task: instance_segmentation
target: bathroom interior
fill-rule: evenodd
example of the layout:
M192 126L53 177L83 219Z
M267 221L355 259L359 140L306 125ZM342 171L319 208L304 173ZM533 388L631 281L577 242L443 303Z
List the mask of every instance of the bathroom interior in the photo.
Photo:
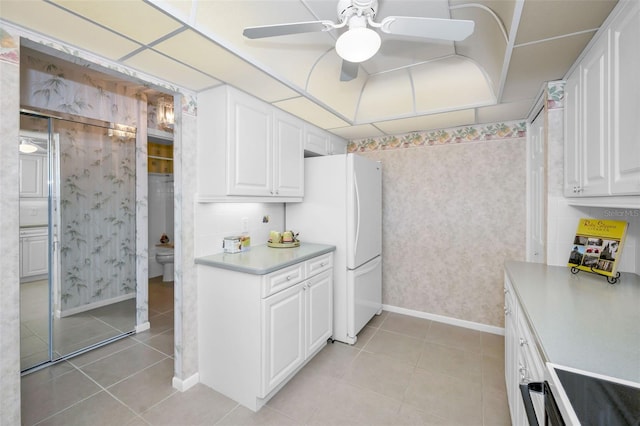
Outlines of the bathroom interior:
M25 374L100 346L148 327L148 288L139 289L137 284L149 281L166 287L173 285L173 253L174 241L173 218L173 152L174 96L170 94L48 55L43 52L25 48L21 52L25 60L21 60L20 171L20 283L21 369Z

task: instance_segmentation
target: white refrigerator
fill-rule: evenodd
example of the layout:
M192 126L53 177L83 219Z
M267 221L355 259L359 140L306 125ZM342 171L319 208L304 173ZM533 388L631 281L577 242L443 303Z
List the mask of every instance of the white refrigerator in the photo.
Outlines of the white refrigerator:
M334 262L334 304L333 339L352 344L356 342L357 334L375 314L380 314L382 309L381 232L382 215L381 164L356 154L345 154L305 158L305 190L303 203L287 203L285 215L286 228L299 233L299 240L335 245Z

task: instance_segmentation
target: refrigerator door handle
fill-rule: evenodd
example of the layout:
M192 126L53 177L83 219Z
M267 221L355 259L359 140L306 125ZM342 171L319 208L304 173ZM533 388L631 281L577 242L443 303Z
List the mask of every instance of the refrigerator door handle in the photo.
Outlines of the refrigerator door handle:
M360 196L358 186L358 181L356 175L354 171L353 177L355 196L355 221L356 226L354 244L354 250L353 255L355 260L356 255L358 251L358 247L360 228Z

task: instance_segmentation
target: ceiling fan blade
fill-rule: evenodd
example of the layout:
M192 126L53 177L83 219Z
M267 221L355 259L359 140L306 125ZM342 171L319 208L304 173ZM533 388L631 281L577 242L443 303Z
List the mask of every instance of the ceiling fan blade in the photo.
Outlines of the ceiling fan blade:
M343 59L340 76L340 81L350 81L356 78L358 73L358 69L359 65L355 63L344 60Z
M328 31L336 27L332 21L308 21L308 22L268 25L264 26L248 27L244 29L243 34L246 38L253 39L285 35L302 33Z
M458 41L464 40L473 33L475 24L470 20L460 20L433 18L417 17L389 16L381 21L380 26L381 31L391 34L418 37Z

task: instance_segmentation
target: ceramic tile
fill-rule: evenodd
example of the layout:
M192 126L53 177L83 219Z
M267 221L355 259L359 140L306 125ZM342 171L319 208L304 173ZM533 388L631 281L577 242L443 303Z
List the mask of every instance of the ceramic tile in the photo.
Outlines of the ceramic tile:
M31 386L23 386L21 390L22 399L22 403L21 407L23 424L30 425L49 417L70 406L86 398L99 392L100 388L92 381L80 372L74 370L45 382L38 383Z
M339 425L343 424L356 425L393 425L402 403L374 392L341 382L337 382L330 394L319 400L317 409L308 421L307 425Z
M80 367L89 364L135 345L140 343L132 337L126 337L116 341L74 357L68 361L75 366Z
M225 416L229 412L239 404L215 391L203 385L199 384L184 392L177 392L153 407L142 415L143 419L153 425L166 425L170 426L181 425L209 425L214 424Z
M177 391L171 386L174 368L174 360L169 358L161 361L143 370L108 388L109 392L137 413L141 413L147 410L154 405Z
M395 425L430 426L470 426L463 423L454 422L443 419L412 406L408 404L403 404L401 407L397 417Z
M483 389L483 417L485 425L500 426L508 426L512 424L506 394L506 390L501 391L497 391L494 389Z
M169 331L161 334L157 334L149 339L144 341L144 344L152 347L163 353L168 356L174 356L174 337L173 332Z
M362 349L369 341L378 330L378 328L367 325L358 333L356 343L352 346L355 348Z
M254 425L291 426L300 424L288 417L268 407L264 407L256 413L242 406L238 406L215 425L222 426L237 426L239 425L248 426Z
M102 391L43 421L38 425L47 426L82 426L91 424L97 426L121 425L126 424L134 418L135 414L128 408L107 393Z
M504 359L505 351L505 341L504 336L495 334L487 333L482 333L481 337L482 353L483 355L495 357L500 359Z
M413 365L382 355L374 354L362 351L351 365L351 367L342 379L344 381L359 387L365 388L397 400L402 401L406 389L414 369Z
M431 320L422 319L392 312L389 313L384 321L379 327L384 330L407 335L413 337L420 339L424 339L426 336L431 324Z
M465 378L478 381L482 379L482 355L447 346L426 342L419 360L417 366L422 369L434 372L438 372L460 378Z
M488 356L482 356L483 361L482 378L483 389L493 389L499 391L505 391L506 387L505 378L505 366L504 361L505 360Z
M358 350L349 345L343 343L337 342L327 344L313 359L309 361L305 368L319 374L337 378L342 377L358 354Z
M321 399L325 399L330 395L336 383L336 379L327 375L319 374L312 370L305 367L282 388L266 405L282 413L295 420L300 424L304 424L308 421L318 408Z
M383 312L379 315L374 315L371 319L366 325L367 326L377 328L383 323L389 313L388 311L381 311Z
M362 350L369 352L388 356L395 359L414 365L416 364L422 351L423 341L418 339L403 335L389 332L380 329L369 341Z
M81 367L82 371L102 386L106 387L118 382L126 378L140 370L149 366L167 357L156 350L141 344L137 344L87 365Z
M163 314L158 314L154 315L149 318L150 325L150 329L147 330L140 333L135 334L134 338L140 341L145 341L159 334L167 332L168 330L172 330L174 326L174 317L173 312Z
M433 373L417 368L406 391L404 402L431 414L449 421L471 424L480 424L482 417L482 394L476 386L470 386L469 379L461 379L439 373Z
M481 353L482 351L481 337L482 333L478 331L470 329L458 327L444 323L434 322L433 323L426 337L427 341L468 351L477 353Z

